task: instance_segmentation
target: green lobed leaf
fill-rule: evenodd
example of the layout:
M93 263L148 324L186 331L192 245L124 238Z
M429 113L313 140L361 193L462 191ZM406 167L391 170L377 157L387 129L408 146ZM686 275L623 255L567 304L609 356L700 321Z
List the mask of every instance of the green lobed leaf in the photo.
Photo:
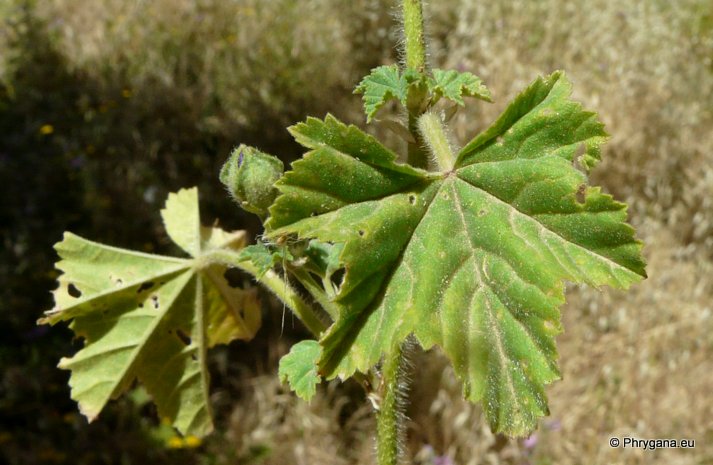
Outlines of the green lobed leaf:
M299 143L312 149L306 156L292 163L293 170L286 173L274 184L282 193L269 210L271 216L265 227L275 229L303 218L338 209L351 203L380 198L386 193L399 191L427 177L427 172L394 162L398 156L373 138L352 125L346 126L328 114L324 121L309 117L306 122L295 125L289 129Z
M365 77L355 89L355 93L362 93L367 122L370 122L379 109L389 101L393 99L401 101L405 105L407 87L401 76L397 65L379 66L372 70L370 74Z
M252 262L257 268L257 274L254 276L259 280L271 269L277 265L294 258L286 248L282 248L274 250L269 248L262 242L258 242L257 244L248 246L241 250L239 256L244 260Z
M460 72L453 70L448 70L434 69L432 72L433 77L428 80L429 89L438 97L444 97L455 102L463 107L464 103L463 97L474 97L485 101L492 102L492 97L490 92L478 77L469 72Z
M316 385L321 381L317 371L317 363L321 355L321 347L317 341L311 340L304 340L292 346L290 352L281 358L279 365L279 377L282 383L288 382L292 390L301 398L308 401L313 397L316 392Z
M538 79L515 99L499 119L458 153L455 168L444 173L427 173L395 164L395 155L355 128L347 127L330 117L323 121L311 119L290 129L298 141L311 150L276 184L281 193L270 211L272 216L267 225L270 238L290 235L343 245L339 258L346 275L333 301L339 308L339 318L323 337L319 372L327 378L351 376L356 371L367 371L396 343L414 334L425 350L438 343L451 361L469 400L481 402L493 430L520 437L532 432L539 417L548 413L544 386L559 377L555 337L561 330L558 307L564 302L563 280L624 288L646 276L638 242L626 220L626 208L596 187L588 187L585 172L599 160L599 146L607 137L596 116L569 99L571 85L560 72Z
M260 325L260 309L255 291L232 288L224 277L225 267L204 263L201 256L217 248L240 249L245 243L245 231L230 232L200 226L197 188L170 194L162 215L169 237L193 258L184 259L143 253L98 244L69 233L55 247L60 257L56 267L64 273L59 278L59 287L54 291L55 305L38 323L54 323L71 320L70 326L78 337L84 338L84 347L71 358L63 358L58 366L72 371L70 382L73 398L90 421L96 417L110 399L118 397L138 378L155 401L160 416L169 419L181 433L202 436L213 430L209 399L206 352L209 347L239 339L251 339Z
M371 122L378 110L391 100L398 100L402 105L407 106L407 100L409 87L420 82L422 78L422 74L417 71L412 69L408 69L403 72L400 71L397 65L385 65L373 69L360 83L355 89L355 93L363 95L364 108L367 116L367 122Z

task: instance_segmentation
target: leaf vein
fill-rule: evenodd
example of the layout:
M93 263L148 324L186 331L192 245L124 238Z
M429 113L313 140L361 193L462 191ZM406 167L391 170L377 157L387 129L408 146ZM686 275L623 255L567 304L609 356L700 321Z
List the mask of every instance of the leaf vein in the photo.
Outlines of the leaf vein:
M607 263L610 268L615 267L629 273L634 273L634 272L604 256L599 254L565 238L558 233L550 229L545 225L538 221L536 217L530 216L522 212L514 206L506 202L489 192L476 186L464 179L458 177L458 180L467 184L471 187L480 191L498 203L513 209L524 218L533 220L542 230L559 238L566 243L571 244L589 254L593 255L603 262Z

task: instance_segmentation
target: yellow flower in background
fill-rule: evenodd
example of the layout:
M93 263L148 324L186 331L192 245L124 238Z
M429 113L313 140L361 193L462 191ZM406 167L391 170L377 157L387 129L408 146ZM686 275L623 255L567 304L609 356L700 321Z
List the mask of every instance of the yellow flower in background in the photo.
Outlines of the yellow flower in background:
M183 446L183 440L182 438L177 436L172 436L174 437L169 438L167 442L167 446L170 448L176 449L184 447Z
M54 131L54 126L50 124L45 124L41 126L39 130L40 134L44 135L48 135L53 133Z
M169 438L166 442L167 447L174 449L189 448L194 448L199 447L202 443L202 439L196 436L190 435L183 438L179 436L173 436Z
M194 448L199 447L202 443L202 439L196 436L190 435L184 439L184 443L185 447L190 448Z

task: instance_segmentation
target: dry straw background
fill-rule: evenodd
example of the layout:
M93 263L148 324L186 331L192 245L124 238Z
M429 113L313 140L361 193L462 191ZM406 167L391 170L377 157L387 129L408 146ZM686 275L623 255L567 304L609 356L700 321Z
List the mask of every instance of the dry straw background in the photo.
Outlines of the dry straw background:
M547 388L552 413L529 442L494 437L484 424L480 409L461 400L459 383L438 353L416 354L407 450L414 463L434 465L519 464L713 464L713 4L708 0L539 0L442 0L427 4L433 65L473 71L487 83L496 99L495 105L476 104L455 117L454 138L462 144L496 117L509 100L537 75L563 68L574 83L574 97L599 114L612 137L591 180L629 205L630 220L644 242L649 278L627 292L570 287L563 313L565 333L558 338L563 379ZM191 101L195 117L219 133L257 132L268 142L285 140L284 127L310 114L321 117L328 111L364 127L359 99L349 93L369 67L395 61L394 2L322 0L301 1L215 0L40 0L38 11L47 20L70 63L107 75L120 66L137 85L152 79L172 86ZM373 463L370 407L354 401L353 389L333 383L323 388L308 406L279 386L273 365L234 381L242 397L236 402L217 401L230 406L219 432L202 447L218 463L254 463L284 465ZM610 436L641 438L693 438L695 450L610 449ZM271 344L276 355L286 350L285 341L277 337ZM394 147L400 144L392 135L382 133ZM218 100L218 114L205 109Z

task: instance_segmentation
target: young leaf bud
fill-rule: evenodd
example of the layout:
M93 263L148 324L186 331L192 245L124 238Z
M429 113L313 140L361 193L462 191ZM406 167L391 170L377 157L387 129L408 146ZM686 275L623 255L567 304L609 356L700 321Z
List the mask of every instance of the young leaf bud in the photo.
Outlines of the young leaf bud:
M267 216L267 210L274 200L278 192L274 184L281 176L284 170L284 165L278 158L260 151L252 147L241 145L231 153L228 160L221 169L220 180L227 188L232 197L243 209L261 216L263 218Z

